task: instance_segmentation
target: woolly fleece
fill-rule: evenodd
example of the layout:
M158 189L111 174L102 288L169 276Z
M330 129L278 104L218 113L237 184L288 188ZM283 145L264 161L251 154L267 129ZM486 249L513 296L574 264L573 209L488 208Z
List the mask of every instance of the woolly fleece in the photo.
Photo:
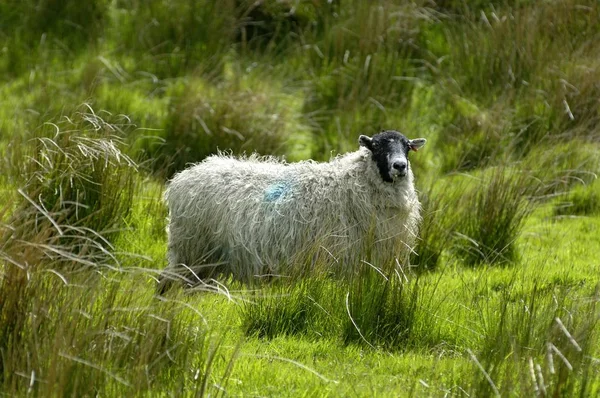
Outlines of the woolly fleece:
M251 156L240 158L219 154L213 156L175 175L169 184L165 196L170 216L168 228L169 241L168 252L169 267L173 269L182 264L194 271L198 278L205 280L217 274L231 275L236 279L248 282L259 276L270 275L286 275L322 264L328 264L331 270L348 272L363 261L406 261L414 243L420 219L420 205L413 183L413 174L409 167L407 176L393 183L383 182L369 149L361 147L357 151L320 163L310 161L287 163L272 157Z

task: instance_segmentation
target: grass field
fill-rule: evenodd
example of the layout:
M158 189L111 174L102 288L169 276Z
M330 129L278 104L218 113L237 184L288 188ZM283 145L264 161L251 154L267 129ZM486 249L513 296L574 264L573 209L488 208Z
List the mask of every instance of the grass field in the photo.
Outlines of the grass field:
M73 0L0 1L0 330L0 394L11 396L221 396L595 396L600 394L600 182L600 4L595 1L420 1L298 0L292 1L92 0L85 7ZM416 253L399 273L387 272L386 264L348 265L358 271L342 279L318 273L302 278L283 278L252 287L228 280L210 291L173 289L163 296L155 295L157 277L166 264L166 211L162 198L166 181L173 173L219 149L323 161L356 148L359 134L375 134L380 129L398 129L412 138L426 137L429 144L410 158L423 207L423 220Z

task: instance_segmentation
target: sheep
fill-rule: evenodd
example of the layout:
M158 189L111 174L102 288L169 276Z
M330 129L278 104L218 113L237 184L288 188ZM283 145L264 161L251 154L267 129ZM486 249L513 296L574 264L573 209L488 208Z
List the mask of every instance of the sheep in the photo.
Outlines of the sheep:
M379 258L405 260L412 250L420 219L420 204L413 183L413 175L408 158L409 151L418 151L426 142L425 138L409 139L395 130L385 130L371 137L360 135L358 150L321 163L310 160L290 164L274 157L253 155L240 157L219 153L176 174L168 183L165 198L169 210L167 267L160 278L159 291L164 292L173 278L181 278L181 270L187 270L187 283L204 282L218 275L232 276L236 280L250 282L264 275L287 275L304 267L313 268L326 263L331 271L336 267L347 267L374 254Z

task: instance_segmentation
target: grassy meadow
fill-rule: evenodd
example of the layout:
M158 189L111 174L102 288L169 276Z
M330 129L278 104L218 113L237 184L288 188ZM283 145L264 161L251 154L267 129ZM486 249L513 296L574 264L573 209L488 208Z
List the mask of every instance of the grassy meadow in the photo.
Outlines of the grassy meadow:
M390 396L596 396L600 394L600 70L600 3L591 0L511 1L218 0L92 0L88 1L0 0L0 396ZM157 277L166 264L166 211L162 199L166 181L172 174L220 149L322 161L357 148L359 134L371 135L382 129L398 129L411 138L426 137L429 144L410 157L424 211L419 241L409 264L346 264L357 272L341 278L319 271L300 278L280 278L253 287L227 281L194 289L173 288L163 296L156 295Z

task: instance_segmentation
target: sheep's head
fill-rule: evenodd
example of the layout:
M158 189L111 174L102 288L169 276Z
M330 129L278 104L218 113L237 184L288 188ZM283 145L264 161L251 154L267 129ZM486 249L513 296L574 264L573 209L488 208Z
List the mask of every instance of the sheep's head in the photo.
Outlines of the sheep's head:
M420 138L410 140L400 133L393 130L385 130L371 137L364 135L359 136L359 144L365 147L371 151L373 160L376 164L383 180L390 183L403 178L407 176L409 168L408 154L411 150L416 151L426 144L426 139Z

